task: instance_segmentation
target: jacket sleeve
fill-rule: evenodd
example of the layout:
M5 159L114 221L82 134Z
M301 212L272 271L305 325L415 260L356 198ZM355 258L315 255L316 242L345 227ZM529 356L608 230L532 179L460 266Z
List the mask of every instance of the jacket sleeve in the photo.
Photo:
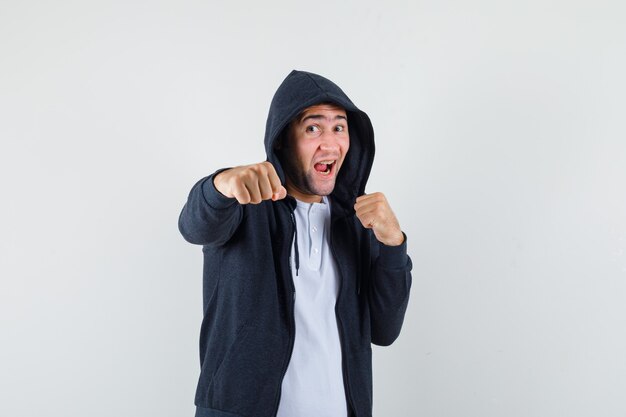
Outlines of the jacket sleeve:
M178 226L182 235L188 242L196 244L220 246L228 241L232 236L241 222L243 215L243 207L233 198L229 198L220 193L214 186L213 179L222 169L198 181L190 191L188 199L179 216Z
M370 241L372 257L374 263L371 270L369 296L372 344L387 346L394 342L400 333L408 303L412 278L411 274L412 264L411 260L407 253L407 238L404 234L404 242L398 246L387 246L377 241L372 232Z

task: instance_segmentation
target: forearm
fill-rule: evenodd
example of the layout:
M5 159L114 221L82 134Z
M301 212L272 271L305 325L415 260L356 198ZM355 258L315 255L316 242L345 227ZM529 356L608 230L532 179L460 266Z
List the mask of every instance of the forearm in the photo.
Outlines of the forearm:
M213 177L221 171L217 172L197 182L191 190L187 201L181 212L178 223L179 229L184 238L190 243L208 245L220 245L226 242L232 235L242 220L243 211L242 206L233 198L224 197L213 185Z
M411 272L412 266L411 260L407 254L406 235L403 243L398 246L387 246L374 241L371 245L378 245L378 255L372 270L369 295L372 339L372 343L385 346L391 344L399 335L407 308L412 280Z

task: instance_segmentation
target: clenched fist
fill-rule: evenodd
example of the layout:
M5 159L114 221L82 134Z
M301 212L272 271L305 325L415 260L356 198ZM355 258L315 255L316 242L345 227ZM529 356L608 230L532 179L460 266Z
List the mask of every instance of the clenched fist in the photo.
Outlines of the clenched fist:
M273 165L269 162L265 161L260 163L237 167L220 172L213 180L215 186L218 191L227 197L232 198L236 198L240 204L258 204L263 201L270 199L274 201L282 199L286 197L287 193L286 189L282 185Z
M398 221L387 201L383 193L378 192L373 194L363 195L357 198L355 206L356 215L364 227L372 229L378 241L388 246L398 246L404 242L404 238Z

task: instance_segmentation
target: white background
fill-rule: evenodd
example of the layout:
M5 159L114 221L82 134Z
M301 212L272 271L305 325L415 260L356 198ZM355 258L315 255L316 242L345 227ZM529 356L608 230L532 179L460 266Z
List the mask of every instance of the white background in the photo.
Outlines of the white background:
M475 417L584 416L623 417L626 413L626 25L626 7L622 1L357 1L350 2L68 1L0 1L0 415L8 417L191 416L199 365L197 344L201 318L201 248L185 243L177 229L177 217L194 182L217 168L262 161L265 120L271 97L283 78L294 68L320 73L336 82L373 120L379 149L367 191L385 191L408 236L415 281L402 335L392 347L374 349L375 416Z

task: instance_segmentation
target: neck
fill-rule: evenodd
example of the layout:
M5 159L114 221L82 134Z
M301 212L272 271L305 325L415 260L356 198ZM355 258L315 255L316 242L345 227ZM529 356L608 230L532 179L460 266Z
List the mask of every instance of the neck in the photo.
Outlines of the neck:
M307 203L318 203L322 202L322 196L304 193L296 188L287 180L286 189L288 194L300 201Z

